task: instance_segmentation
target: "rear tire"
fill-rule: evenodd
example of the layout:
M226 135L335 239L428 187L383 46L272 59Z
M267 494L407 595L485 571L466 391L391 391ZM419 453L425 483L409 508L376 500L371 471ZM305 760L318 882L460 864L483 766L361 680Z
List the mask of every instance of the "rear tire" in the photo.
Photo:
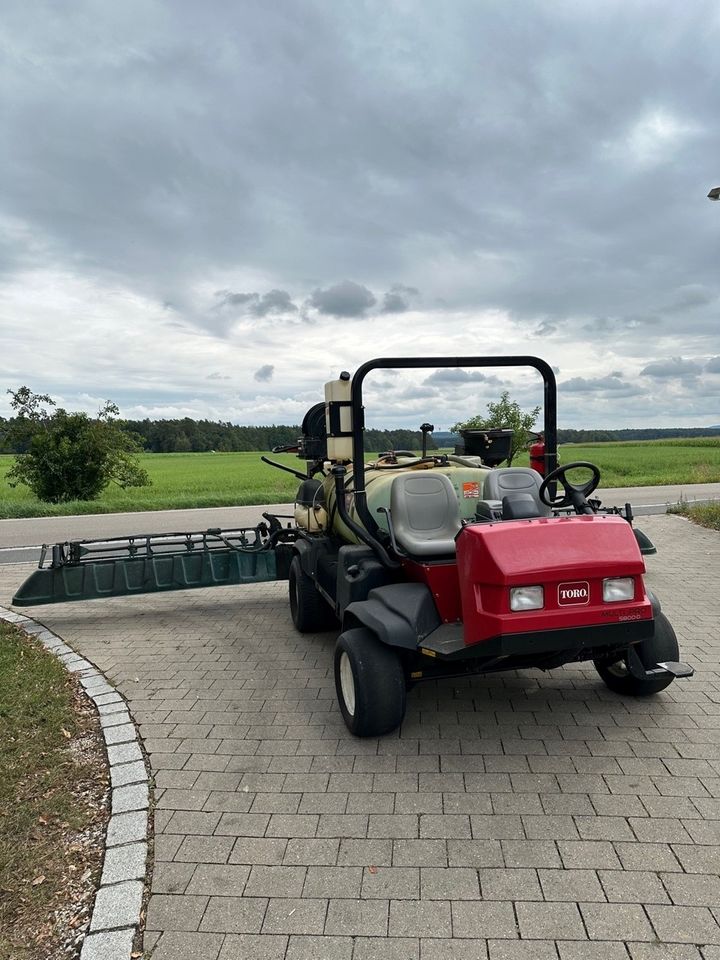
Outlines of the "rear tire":
M670 685L675 678L672 674L667 673L640 680L628 672L626 657L620 659L612 662L607 659L595 660L594 664L600 676L608 688L619 694L639 697L652 695L661 691ZM679 647L673 627L663 613L659 612L655 619L655 631L654 636L638 645L637 650L640 659L646 667L651 668L659 662L679 660Z
M380 642L372 632L365 628L354 628L341 633L336 644L334 662L336 690L342 716L350 732L359 737L379 736L398 728L404 716L406 705L406 681L402 664L396 651Z
M291 563L289 571L289 594L291 615L295 628L302 633L329 631L339 624L328 604L316 588L312 579L303 571L299 557L295 556Z

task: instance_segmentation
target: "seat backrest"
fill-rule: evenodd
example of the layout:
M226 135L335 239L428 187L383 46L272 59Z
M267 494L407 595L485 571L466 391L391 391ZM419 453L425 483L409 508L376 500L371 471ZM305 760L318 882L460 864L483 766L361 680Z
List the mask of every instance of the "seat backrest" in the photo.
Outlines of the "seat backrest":
M521 467L507 467L492 470L487 474L485 482L484 493L486 499L503 501L507 498L511 500L519 495L531 495L536 504L538 517L547 517L552 515L551 508L541 502L538 492L542 482L542 477L534 469Z
M390 511L394 536L399 546L412 556L440 556L455 553L455 537L461 528L457 496L450 480L445 474L423 472L401 473L392 481Z

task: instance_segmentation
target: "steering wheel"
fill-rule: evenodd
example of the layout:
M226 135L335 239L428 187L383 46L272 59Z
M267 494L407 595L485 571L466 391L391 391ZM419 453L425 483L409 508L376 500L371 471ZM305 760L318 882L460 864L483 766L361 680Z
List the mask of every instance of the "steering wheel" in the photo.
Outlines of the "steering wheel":
M594 513L586 499L597 487L600 481L600 472L598 466L585 461L576 461L558 467L544 478L539 490L539 498L547 506L556 508L573 506L577 513ZM568 480L566 473L575 468L582 468L589 469L593 474L583 486L577 486ZM548 494L548 485L555 481L559 481L564 490L564 494L557 496L552 500Z

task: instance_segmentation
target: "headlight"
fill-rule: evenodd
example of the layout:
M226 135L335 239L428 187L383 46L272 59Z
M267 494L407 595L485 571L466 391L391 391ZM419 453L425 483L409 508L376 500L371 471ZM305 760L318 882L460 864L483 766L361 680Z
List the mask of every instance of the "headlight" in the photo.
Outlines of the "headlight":
M603 579L603 600L608 603L626 601L634 600L635 588L634 579L630 576L625 578L607 579Z
M511 588L510 593L510 607L513 612L537 609L544 607L544 591L541 585L534 586L524 586Z

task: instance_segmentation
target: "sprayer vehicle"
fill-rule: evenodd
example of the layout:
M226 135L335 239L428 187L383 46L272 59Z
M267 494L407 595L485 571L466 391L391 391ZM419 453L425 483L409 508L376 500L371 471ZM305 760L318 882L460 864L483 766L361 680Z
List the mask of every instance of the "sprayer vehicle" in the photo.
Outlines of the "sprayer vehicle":
M357 736L377 736L393 730L403 721L408 691L421 681L533 667L547 669L578 661L592 661L605 684L620 695L644 696L660 692L678 677L692 676L692 668L680 662L677 638L656 597L645 587L643 553L655 552L651 542L632 526L632 510L605 509L591 495L601 479L597 466L583 462L557 466L556 385L552 367L537 357L377 358L325 385L325 400L307 411L295 452L307 465L302 473L262 457L267 463L295 473L300 482L292 520L270 515L256 529L56 544L49 567L41 566L19 590L14 603L29 604L287 578L292 622L300 633L335 630L334 674L339 706L348 729ZM542 376L544 387L544 476L531 468L498 466L509 456L511 431L467 431L455 454L441 455L426 451L431 424L422 424L423 452L391 451L365 463L363 386L367 376L375 370L531 366Z

